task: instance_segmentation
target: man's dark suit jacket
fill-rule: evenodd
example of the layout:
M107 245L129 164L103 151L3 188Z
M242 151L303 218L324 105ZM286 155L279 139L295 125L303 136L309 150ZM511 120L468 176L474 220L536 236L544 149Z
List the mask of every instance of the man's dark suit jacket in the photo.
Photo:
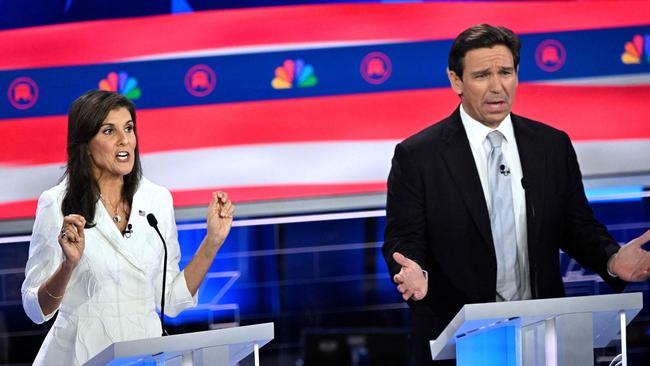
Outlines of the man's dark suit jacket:
M391 256L396 251L415 261L429 273L428 294L422 301L410 301L413 346L420 364L431 359L427 340L435 339L465 303L495 302L497 265L488 212L477 169L460 115L458 108L451 116L408 138L396 146L388 181L387 214L383 252L392 277L401 269ZM617 243L594 217L585 195L576 155L567 133L511 113L523 174L522 184L525 189L530 280L533 298L564 297L564 289L559 266L559 249L563 250L584 267L597 273L618 292L624 288L624 282L607 275L607 260L620 249Z

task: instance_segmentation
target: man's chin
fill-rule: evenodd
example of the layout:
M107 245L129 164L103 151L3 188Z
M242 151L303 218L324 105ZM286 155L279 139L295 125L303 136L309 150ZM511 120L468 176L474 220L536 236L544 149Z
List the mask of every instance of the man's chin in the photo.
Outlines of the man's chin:
M485 118L486 123L487 125L495 127L499 125L506 117L509 113L509 111L502 111L498 112L486 113Z

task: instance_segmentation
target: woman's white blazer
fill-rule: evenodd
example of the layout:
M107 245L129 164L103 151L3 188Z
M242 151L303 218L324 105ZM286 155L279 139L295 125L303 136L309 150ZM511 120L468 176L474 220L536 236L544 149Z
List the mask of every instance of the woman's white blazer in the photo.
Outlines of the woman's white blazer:
M66 180L41 194L39 199L22 290L23 307L31 320L38 324L48 321L58 312L58 316L46 337L35 360L33 365L80 365L114 342L161 336L161 325L155 309L160 307L163 254L163 246L154 229L147 222L146 215L151 212L156 216L161 233L167 242L168 258L165 314L175 316L184 309L196 305L197 298L189 293L184 275L179 269L180 250L178 241L171 194L168 190L142 178L133 200L129 222L132 226L132 233L128 239L122 235L101 202L97 203L95 217L96 226L85 230L85 248L79 264L72 275L59 308L50 314L43 314L37 296L38 289L56 270L63 260L63 253L57 239L63 222L61 206L65 191Z

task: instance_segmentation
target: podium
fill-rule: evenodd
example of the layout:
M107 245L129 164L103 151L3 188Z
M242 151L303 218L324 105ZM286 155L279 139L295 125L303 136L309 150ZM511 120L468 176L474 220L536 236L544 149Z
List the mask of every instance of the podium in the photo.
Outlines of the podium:
M639 313L643 306L643 300L641 292L620 294L546 299L465 305L457 314L436 340L429 341L433 360L457 359L457 366L474 365L505 365L594 366L593 349L607 346L620 332L621 336L621 365L626 366L627 362L626 349L626 325Z
M255 364L259 365L258 350L274 338L274 322L261 324L198 332L114 343L85 363L84 366L150 365L183 366L234 365L251 353L255 353Z

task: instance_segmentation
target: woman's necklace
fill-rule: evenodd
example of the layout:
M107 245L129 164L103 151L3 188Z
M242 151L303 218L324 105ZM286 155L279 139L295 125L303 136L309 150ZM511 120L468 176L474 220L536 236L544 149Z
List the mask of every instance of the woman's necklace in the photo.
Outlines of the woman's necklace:
M118 208L116 205L115 207L110 204L100 193L100 198L101 200L104 204L106 207L107 205L109 209L112 209L114 207L113 213L114 211L114 216L112 216L112 219L117 225L122 219L118 212Z

